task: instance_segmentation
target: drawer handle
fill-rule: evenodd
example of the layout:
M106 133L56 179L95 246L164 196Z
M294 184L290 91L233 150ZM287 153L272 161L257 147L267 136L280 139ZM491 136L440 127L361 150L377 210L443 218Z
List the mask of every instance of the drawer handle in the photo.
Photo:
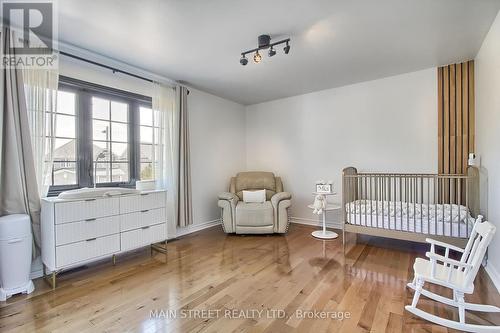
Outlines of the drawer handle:
M96 238L91 238L89 239L85 240L88 242L96 240Z
M141 229L146 230L144 229L149 229L149 226L144 226L146 227L142 227Z
M144 213L149 211L149 209L145 209L147 210L141 210L141 213Z
M89 202L90 201L94 201L97 199L93 198L89 198L91 199L85 199L85 201Z
M7 241L8 244L12 244L21 242L22 240L23 242L23 238L18 238L16 239L11 239Z
M95 218L90 218L85 220L87 222L95 221L97 219Z
M142 193L139 195L144 196L146 196L150 194L148 193Z

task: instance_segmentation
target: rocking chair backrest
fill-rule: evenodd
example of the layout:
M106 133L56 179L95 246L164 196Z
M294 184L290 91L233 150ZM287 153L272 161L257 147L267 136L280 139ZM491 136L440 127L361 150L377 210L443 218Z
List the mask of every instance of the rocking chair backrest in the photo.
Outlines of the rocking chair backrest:
M472 285L485 255L487 249L496 231L496 227L491 223L487 221L482 222L482 217L479 216L473 228L471 235L464 252L461 261L464 262L472 266L465 269L465 285Z
M477 226L481 223L483 219L483 215L479 215L476 220L475 222L464 251L461 257L461 262L466 262L469 257L473 244L477 236Z

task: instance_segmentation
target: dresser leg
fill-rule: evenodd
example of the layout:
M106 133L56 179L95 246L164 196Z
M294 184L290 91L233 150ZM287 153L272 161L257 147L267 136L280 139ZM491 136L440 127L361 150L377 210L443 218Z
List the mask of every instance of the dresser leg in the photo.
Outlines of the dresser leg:
M45 282L49 284L49 286L51 286L53 290L56 288L56 282L58 271L54 271L49 275L47 275L47 272L46 267L43 263L43 278Z
M155 244L151 244L150 246L151 256L153 255L154 251L156 251L165 254L165 258L167 259L168 258L167 247L167 241L165 240L164 242L160 242Z
M116 264L116 256L114 253L112 256L112 263L114 267Z

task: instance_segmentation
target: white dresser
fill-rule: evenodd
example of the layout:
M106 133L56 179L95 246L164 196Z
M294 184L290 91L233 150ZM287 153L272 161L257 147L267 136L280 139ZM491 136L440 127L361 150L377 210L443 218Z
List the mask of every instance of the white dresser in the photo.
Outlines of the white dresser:
M108 257L127 251L150 245L159 242L165 242L167 238L166 207L166 191L148 191L135 194L92 199L72 200L63 200L56 198L42 198L41 230L42 244L42 258L44 266L53 273L51 283L55 288L55 276L59 271Z

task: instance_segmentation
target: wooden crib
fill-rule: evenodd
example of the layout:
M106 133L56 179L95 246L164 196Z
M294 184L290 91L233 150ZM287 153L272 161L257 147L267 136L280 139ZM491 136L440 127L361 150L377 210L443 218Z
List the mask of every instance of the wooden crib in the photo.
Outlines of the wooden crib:
M343 236L344 248L346 241L346 233L363 234L419 242L423 242L429 237L459 246L464 246L473 227L474 219L479 213L479 173L476 167L468 167L466 174L460 175L400 173L359 173L353 166L343 169Z

